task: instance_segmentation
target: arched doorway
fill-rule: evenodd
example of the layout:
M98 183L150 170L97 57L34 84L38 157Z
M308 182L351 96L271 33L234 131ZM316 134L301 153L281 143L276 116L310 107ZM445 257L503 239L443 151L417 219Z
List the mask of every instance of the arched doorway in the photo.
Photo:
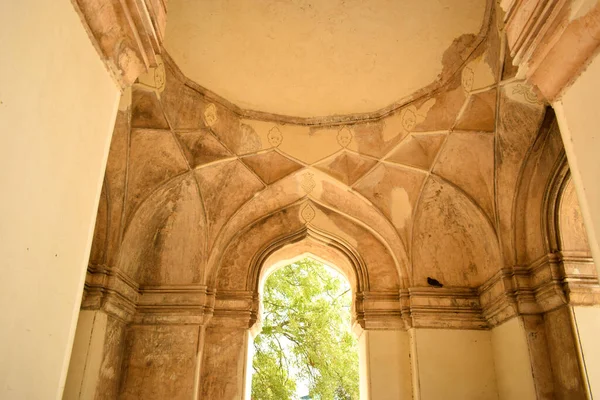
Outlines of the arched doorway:
M288 260L283 260L265 271L259 290L260 299L259 318L252 330L255 334L253 343L249 343L249 372L247 385L251 386L246 395L246 399L278 399L303 398L308 395L312 398L359 399L359 360L358 341L352 329L352 304L353 294L349 281L340 269L309 253L305 253Z
M254 337L260 331L261 299L260 293L266 279L275 269L308 255L336 268L348 281L352 290L351 324L359 342L359 367L361 399L375 398L368 391L379 388L401 396L410 396L410 365L408 347L408 336L401 318L399 291L374 290L369 278L369 265L353 247L339 238L324 234L313 227L307 227L291 235L284 236L260 246L247 267L245 283L224 280L227 284L219 289L217 276L217 290L214 314L206 330L200 380L200 398L239 399L249 399L251 379L251 348ZM385 374L369 370L374 364L376 369L384 366L389 371ZM401 380L386 379L395 375L409 377ZM369 357L378 357L378 363L369 363ZM389 265L390 272L396 273L395 266ZM230 266L223 266L223 272Z

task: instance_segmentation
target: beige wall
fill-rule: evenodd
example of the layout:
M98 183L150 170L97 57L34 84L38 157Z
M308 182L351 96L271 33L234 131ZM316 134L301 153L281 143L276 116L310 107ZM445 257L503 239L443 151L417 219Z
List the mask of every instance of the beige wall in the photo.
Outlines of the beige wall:
M574 307L574 312L578 334L589 386L593 398L600 399L600 342L597 337L600 333L600 307Z
M363 331L359 339L360 355L360 374L361 378L360 385L361 400L385 400L408 399L412 398L411 386L410 344L407 331L379 330Z
M600 158L597 154L600 150L600 114L598 110L598 104L600 100L600 57L596 57L587 69L566 92L560 101L553 104L557 117L570 167L588 234L590 246L597 268L600 268Z
M411 359L416 364L413 370L418 373L415 391L421 394L417 398L424 400L437 400L441 399L452 400L477 400L498 399L498 393L495 374L491 335L491 331L456 330L438 329L411 329L411 335L412 345L416 352Z
M537 399L536 395L526 334L521 318L514 318L491 330L491 336L499 400L505 400L518 399L522 400Z
M66 374L81 295L102 179L119 96L119 92L100 60L69 0L22 0L0 2L0 47L2 51L0 66L0 183L2 190L0 205L0 273L0 303L2 310L0 322L0 399L60 399Z

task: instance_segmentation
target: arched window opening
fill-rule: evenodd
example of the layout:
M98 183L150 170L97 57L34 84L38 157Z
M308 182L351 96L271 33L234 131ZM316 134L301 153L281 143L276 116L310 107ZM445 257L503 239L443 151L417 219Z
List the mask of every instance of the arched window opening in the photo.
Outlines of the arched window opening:
M311 257L304 257L272 271L263 282L261 293L261 332L255 337L253 347L251 400L313 399L328 400L353 400L359 398L359 367L357 339L351 331L352 291L349 281L336 270Z

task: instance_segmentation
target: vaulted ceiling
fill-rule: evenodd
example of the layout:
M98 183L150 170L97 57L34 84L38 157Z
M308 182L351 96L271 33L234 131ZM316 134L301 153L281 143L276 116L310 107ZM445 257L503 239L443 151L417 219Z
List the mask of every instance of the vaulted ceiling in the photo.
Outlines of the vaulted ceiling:
M217 1L171 0L169 4L169 21L164 44L167 51L188 78L242 108L289 116L306 117L368 113L405 101L423 90L432 90L459 69L466 56L479 44L489 24L491 1L473 0L436 0L402 1L380 0L296 0L290 1L268 0L244 1L229 0Z
M407 13L404 22L425 28L420 62L403 64L403 73L389 75L391 88L376 86L386 73L354 71L338 80L320 64L300 73L299 87L286 77L286 66L275 63L262 72L255 70L255 50L233 42L232 21L238 21L242 33L252 23L283 34L285 24L273 15L288 16L296 21L289 35L300 35L303 14L320 29L335 12L322 4L312 10L305 2L256 2L260 12L277 20L252 20L256 10L243 8L249 16L225 2L191 2L173 1L173 17L163 63L139 79L132 89L131 107L120 111L111 147L92 254L92 264L115 266L142 286L199 284L220 290L251 290L249 272L256 256L274 243L306 241L305 248L332 243L355 252L368 278L361 289L385 292L427 285L427 277L434 277L449 287L478 288L506 266L528 263L558 248L544 240L543 225L547 186L564 158L560 135L552 116L528 85L516 78L494 10L466 1L418 2L426 18L457 12L459 25L432 34L428 20L416 13L416 2L389 2L390 14ZM371 85L367 109L349 104L361 97L350 83ZM336 85L344 86L346 104L322 97ZM351 50L366 55L377 39L362 32L366 42ZM282 63L294 64L294 49L271 48L283 58ZM300 87L312 94L289 104L284 99ZM346 2L349 21L358 18L359 3ZM397 41L420 40L418 31L405 31ZM235 92L220 92L209 84L230 85ZM481 36L464 35L478 30L483 18L488 18ZM417 90L414 99L401 103L390 103ZM398 62L394 51L381 49L391 57L387 68ZM577 212L568 217L572 226L581 227ZM584 242L581 228L570 243ZM203 57L210 48L228 52ZM389 18L371 8L373 19ZM240 80L248 70L253 70L247 84ZM319 74L320 83L302 79ZM271 96L280 85L281 98ZM384 110L358 115L381 106ZM212 42L205 49L201 50L201 42Z

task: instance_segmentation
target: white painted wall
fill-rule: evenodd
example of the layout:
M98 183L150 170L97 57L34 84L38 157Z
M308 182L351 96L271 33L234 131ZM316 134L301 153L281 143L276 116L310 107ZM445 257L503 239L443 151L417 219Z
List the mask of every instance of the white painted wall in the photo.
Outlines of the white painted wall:
M526 334L521 318L514 318L491 330L491 335L498 392L500 400L508 400L517 399L522 400L537 399L536 395Z
M561 99L553 104L563 139L564 145L587 231L591 250L597 267L600 269L600 159L598 155L600 151L600 114L598 107L600 100L600 57L596 56L587 69L565 93Z
M600 332L600 307L574 307L573 309L582 353L591 394L594 399L600 399L600 342L598 339Z
M0 261L0 399L56 399L61 397L78 313L103 175L120 92L102 64L69 0L0 1L0 171L0 253L2 257Z
M415 380L415 387L416 398L422 400L495 400L499 398L496 381L491 336L491 331L435 329L411 329L411 338L413 350L412 362L416 364L413 369L418 375Z

